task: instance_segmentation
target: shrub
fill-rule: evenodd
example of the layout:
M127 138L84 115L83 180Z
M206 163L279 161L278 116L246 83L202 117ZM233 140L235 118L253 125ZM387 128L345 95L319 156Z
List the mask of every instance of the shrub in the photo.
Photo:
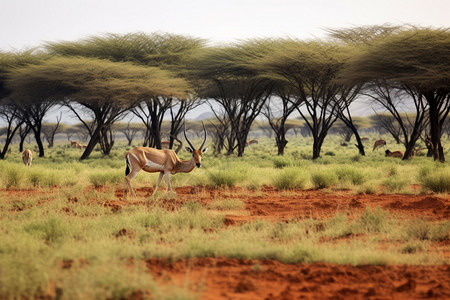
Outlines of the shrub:
M366 208L359 220L359 223L364 227L366 231L373 232L383 232L386 224L387 214L387 212L378 207L374 210L370 209L371 208Z
M407 185L408 184L408 180L399 176L393 176L388 178L383 181L383 184L387 192L399 192L403 190Z
M280 172L277 176L274 177L272 182L273 186L279 189L287 189L300 188L304 188L306 184L306 177L300 170L292 168L290 168Z
M450 171L447 167L447 169L436 170L433 172L423 172L419 175L419 179L421 184L424 189L429 190L433 192L440 193L446 193L450 192Z
M273 163L275 168L284 168L289 166L292 165L291 161L284 157L277 157L273 159Z
M342 181L349 182L355 185L359 185L363 184L366 180L365 176L364 175L362 171L346 166L344 167L338 168L336 171L336 175L339 181Z
M311 175L311 180L315 188L319 189L326 188L327 188L336 183L337 178L336 177L332 172L328 171L324 171L320 172L316 172Z
M226 169L222 169L215 171L213 171L209 172L208 177L210 184L208 184L212 187L218 187L229 186L227 187L235 186L238 182L242 180L242 174L234 169L230 169L224 168Z
M61 181L61 177L56 173L55 174L55 170L46 170L39 168L35 168L28 173L28 179L33 186L42 187L49 187L56 186L60 185Z
M3 167L2 174L3 180L6 186L6 188L16 187L16 188L20 186L20 185L23 181L24 177L24 173L22 172L23 168L16 168L18 167L13 165L9 165L4 168Z

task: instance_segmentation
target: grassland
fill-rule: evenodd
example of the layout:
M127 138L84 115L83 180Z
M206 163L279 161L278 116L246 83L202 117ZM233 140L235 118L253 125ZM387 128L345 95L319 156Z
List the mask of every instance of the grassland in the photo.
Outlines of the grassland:
M450 169L447 164L434 163L423 155L407 161L384 157L382 151L373 152L369 149L366 157L356 156L356 148L339 146L337 139L330 138L323 150L323 157L315 161L308 160L312 141L301 138L290 142L285 157L276 157L273 140L263 140L247 149L244 157L214 157L208 153L204 155L202 167L188 174L175 174L171 181L174 187L197 186L205 188L194 192L194 200L187 200L182 196L165 192L163 187L155 196L147 195L125 201L118 196L123 188L125 146L114 149L110 157L100 157L97 151L89 160L77 161L82 152L62 144L48 150L47 158L34 158L32 167L27 168L20 162L20 154L13 151L6 160L0 162L0 298L9 299L44 297L68 299L129 299L139 297L158 299L195 299L199 295L188 288L189 278L184 285L162 284L149 274L145 261L156 258L173 261L186 258L217 257L248 259L271 259L290 264L319 262L356 265L368 264L445 265L450 261L435 244L443 245L447 252L450 235L450 220L431 220L419 217L405 218L382 208L366 208L360 215L349 216L340 212L331 218L317 219L306 216L286 221L253 220L232 226L223 225L227 215L246 215L245 202L239 193L229 192L226 197L210 199L205 202L195 201L195 197L202 198L204 189L226 190L230 187L239 187L255 194L264 186L274 186L282 193L295 193L295 189L322 189L326 194L346 190L349 194L372 193L432 194L446 198L450 189ZM155 184L158 175L141 172L133 181L134 188L147 188ZM110 203L121 200L120 210ZM188 160L188 153L182 153L181 157Z

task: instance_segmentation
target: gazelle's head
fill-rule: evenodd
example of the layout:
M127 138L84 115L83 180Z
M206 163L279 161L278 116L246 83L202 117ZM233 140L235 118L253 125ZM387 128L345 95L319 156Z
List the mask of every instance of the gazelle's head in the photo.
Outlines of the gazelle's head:
M207 148L203 148L206 142L207 137L207 133L204 125L202 120L202 122L204 133L204 140L201 146L197 149L194 148L192 144L188 139L186 133L186 127L184 122L184 135L186 140L190 147L186 147L186 150L191 153L197 167L201 167L201 161L203 152L204 153L209 149Z

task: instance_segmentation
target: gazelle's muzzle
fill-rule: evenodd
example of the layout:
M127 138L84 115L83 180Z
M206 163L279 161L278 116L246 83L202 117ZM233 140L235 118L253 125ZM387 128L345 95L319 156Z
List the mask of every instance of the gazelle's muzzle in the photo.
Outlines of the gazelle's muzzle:
M201 163L196 163L197 168L200 168L201 167Z

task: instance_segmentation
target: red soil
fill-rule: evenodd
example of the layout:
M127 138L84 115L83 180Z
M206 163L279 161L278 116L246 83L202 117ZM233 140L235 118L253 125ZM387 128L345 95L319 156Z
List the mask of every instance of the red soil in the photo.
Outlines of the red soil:
M162 282L175 284L181 286L188 284L190 290L197 291L200 295L200 299L346 299L420 299L427 298L450 299L450 266L355 266L318 263L312 264L285 264L275 261L243 260L220 258L201 258L170 262L155 260L147 260L147 266L151 273Z
M197 291L202 299L418 299L427 298L450 299L450 266L358 266L317 263L313 264L285 264L270 260L242 260L222 258L200 258L171 262L153 259L146 261L149 271L163 283L171 283L181 286L188 284L190 290ZM437 221L448 220L450 216L450 197L429 195L371 194L356 195L348 191L338 191L328 192L312 190L279 191L271 187L264 187L259 192L239 188L219 189L210 189L199 187L184 187L176 189L177 195L176 199L162 201L164 206L172 210L189 201L206 204L215 199L237 198L245 202L248 216L226 215L225 225L234 225L257 219L280 220L311 218L319 219L332 217L339 212L346 212L350 218L358 216L365 208L381 208L395 214L399 217L408 219L421 218ZM121 199L107 204L118 210L124 203L122 191L117 190L115 195ZM138 197L149 197L154 191L150 188L137 189ZM435 247L443 248L446 256L449 248L449 241L445 241L440 244L436 243ZM140 205L144 202L129 199L128 205Z
M188 285L189 289L197 293L201 299L387 299L420 299L427 298L450 299L450 265L434 266L356 266L319 263L311 264L285 264L271 260L242 260L222 258L199 258L171 262L163 260L150 259L145 262L150 273L162 284ZM211 189L200 187L182 187L176 189L177 196L173 199L157 201L169 210L174 210L190 200L205 205L212 201L230 198L243 200L247 216L228 214L225 219L224 226L233 226L257 219L263 219L272 221L311 218L320 219L329 218L340 212L346 213L350 218L358 217L367 207L374 208L379 207L394 214L399 217L408 219L423 218L434 221L450 220L450 196L444 195L355 194L349 191L336 191L302 190L280 191L268 186L256 191L239 188ZM154 206L148 199L153 192L153 188L140 188L136 190L138 198L123 200L123 189L118 187L115 192L116 197L101 204L117 212L127 205ZM450 241L447 241L432 243L431 248L438 248L449 258ZM11 196L28 195L37 191L28 190L14 191L2 190L0 194ZM78 202L77 196L68 198L68 202ZM121 231L117 235L128 235L127 231ZM138 293L135 298L144 297Z

